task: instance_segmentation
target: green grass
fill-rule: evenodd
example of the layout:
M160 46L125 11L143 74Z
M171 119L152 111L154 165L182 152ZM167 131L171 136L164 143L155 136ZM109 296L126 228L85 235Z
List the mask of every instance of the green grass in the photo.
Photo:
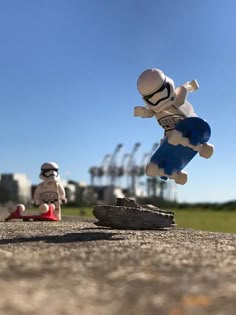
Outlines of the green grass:
M236 211L224 210L197 209L191 210L193 209L183 209L185 210L177 209L173 209L175 215L175 219L178 227L182 227L189 228L198 229L207 231L220 232L236 233Z
M179 204L178 208L174 208L170 209L175 212L175 220L178 227L198 229L200 230L216 232L221 232L236 233L236 209L228 207L225 211L223 207L214 207L213 205L211 210L210 206L206 207L186 206L181 209L181 207ZM77 215L81 216L85 218L94 218L92 211L93 207L68 207L62 206L62 215Z
M62 215L77 215L89 218L94 218L93 214L92 213L93 208L91 207L64 207L63 205L62 210Z
M94 217L92 213L93 208L91 207L77 207L63 206L61 207L62 215L76 215L85 217L90 218L94 218ZM35 207L31 207L27 208L27 213L39 213L38 207L34 206Z

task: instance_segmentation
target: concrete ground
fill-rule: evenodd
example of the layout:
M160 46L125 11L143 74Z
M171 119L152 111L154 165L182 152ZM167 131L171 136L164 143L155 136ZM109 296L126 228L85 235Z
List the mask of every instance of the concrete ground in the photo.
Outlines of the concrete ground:
M41 314L60 315L127 315L158 315L180 315L184 314L193 315L227 315L235 315L236 302L236 234L211 233L187 229L174 228L170 230L136 231L126 230L112 230L108 228L97 228L92 221L84 221L77 217L64 217L61 222L0 222L0 314L9 315Z

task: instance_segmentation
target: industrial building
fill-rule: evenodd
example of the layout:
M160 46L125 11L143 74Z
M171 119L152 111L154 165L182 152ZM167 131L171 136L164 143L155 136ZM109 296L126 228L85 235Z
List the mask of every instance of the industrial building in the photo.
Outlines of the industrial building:
M15 173L11 173L13 174L1 174L0 177L0 203L4 203L10 201L14 202L18 202L26 204L30 202L31 202L31 181L29 180L25 174Z
M86 185L72 180L63 183L67 195L68 203L76 205L87 204L106 203L108 204L116 202L116 198L122 198L126 197L133 198L144 198L155 197L165 201L177 201L177 189L176 185L172 180L164 181L157 177L147 177L145 174L145 166L159 145L158 143L154 143L149 152L139 154L139 163L136 155L141 146L141 143L135 143L132 149L128 152L121 154L122 144L117 144L112 154L105 154L100 165L93 166L89 168L90 180L90 184ZM5 203L9 201L14 202L18 202L26 204L32 202L34 191L37 185L32 185L30 181L25 174L11 173L13 174L4 174L0 175L0 203Z
M89 170L90 176L90 188L94 187L94 191L99 192L97 196L107 196L98 199L105 202L112 200L116 197L116 192L125 196L134 198L139 197L157 197L164 200L171 201L176 201L177 197L177 191L176 184L171 181L164 181L157 177L150 178L145 175L145 167L154 152L155 152L159 145L158 143L154 143L150 151L146 153L141 154L142 157L140 162L136 162L136 155L141 145L140 143L135 143L130 153L125 153L120 159L120 163L118 160L118 156L123 146L122 144L118 144L112 154L106 154L103 159L100 165L96 166L92 166ZM106 195L109 191L110 196Z

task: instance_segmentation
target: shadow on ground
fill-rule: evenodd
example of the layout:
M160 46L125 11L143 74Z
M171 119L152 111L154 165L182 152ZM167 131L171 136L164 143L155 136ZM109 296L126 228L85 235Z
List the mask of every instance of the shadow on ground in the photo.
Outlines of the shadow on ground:
M21 237L6 239L0 239L0 245L3 244L14 244L21 243L36 242L57 243L62 243L91 241L108 240L110 241L115 240L122 240L122 238L117 238L113 239L114 236L117 236L117 233L103 232L97 231L99 232L90 232L74 233L70 233L63 235L53 235L39 236L25 237Z

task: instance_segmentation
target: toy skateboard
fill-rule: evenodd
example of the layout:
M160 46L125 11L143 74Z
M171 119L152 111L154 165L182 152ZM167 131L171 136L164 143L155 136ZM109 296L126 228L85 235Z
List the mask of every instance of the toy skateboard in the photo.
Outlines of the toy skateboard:
M55 215L55 208L54 204L45 205L47 204L45 204L40 207L41 212L43 209L45 212L38 214L33 215L33 214L24 215L23 213L25 210L25 209L24 205L20 204L21 205L17 205L16 210L15 210L12 212L10 214L5 220L5 221L16 220L18 219L24 221L57 221L59 220L58 216Z
M198 152L201 157L210 158L213 153L214 149L213 145L207 143L211 134L211 129L207 122L198 117L189 117L179 122L176 126L175 130L167 137L165 139L156 151L151 158L150 163L147 164L146 169L146 174L149 176L159 176L163 179L167 180L169 178L174 179L176 183L184 185L187 181L187 173L182 171Z

